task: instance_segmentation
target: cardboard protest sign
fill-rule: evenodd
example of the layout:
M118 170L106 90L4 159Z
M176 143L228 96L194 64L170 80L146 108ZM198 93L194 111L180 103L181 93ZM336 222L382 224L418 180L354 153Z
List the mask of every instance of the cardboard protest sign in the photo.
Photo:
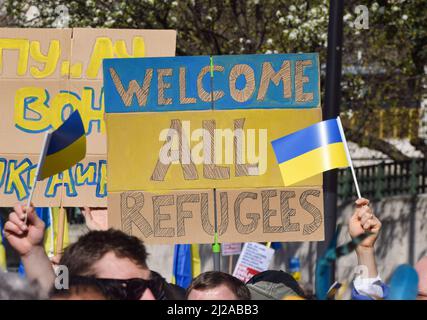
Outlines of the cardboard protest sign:
M225 94L215 102L215 109L221 110L226 109L243 109L298 108L314 108L320 105L320 86L318 58L316 54L290 54L282 55L278 54L264 55L213 56L213 61L216 68L214 75L214 91Z
M106 91L106 113L179 111L186 110L212 110L211 98L209 94L211 90L210 71L210 56L198 56L196 57L155 58L137 59L113 59L106 62L104 67Z
M108 153L109 203L112 207L109 225L137 235L150 243L200 243L213 242L213 233L203 228L202 211L194 212L187 222L200 220L192 225L192 233L184 239L172 234L155 237L123 226L123 218L130 209L120 205L123 198L132 193L153 195L183 192L190 193L200 189L215 192L219 242L323 240L323 210L322 175L316 176L301 182L294 188L285 189L270 142L276 139L321 121L318 54L284 54L279 55L206 56L163 58L104 59L104 80ZM151 206L139 211L146 219L158 215ZM140 215L130 216L132 226ZM169 213L171 221L178 221Z
M173 56L175 52L175 44L176 32L172 30L68 29L0 28L0 92L2 96L0 124L0 158L7 164L0 177L0 206L13 206L16 202L25 200L30 183L26 177L28 172L24 168L29 163L34 166L43 141L44 131L58 128L73 110L78 109L82 117L87 135L87 158L79 164L83 169L74 167L68 171L53 177L38 186L41 190L37 191L33 202L36 206L65 205L82 206L80 205L106 206L106 142L104 116L104 92L102 86L102 62L103 58L124 57ZM16 181L17 187L12 189L6 182ZM23 170L18 174L14 165L15 161L22 166L17 169ZM79 170L86 170L85 180L80 175Z
M153 193L138 191L133 191L109 194L109 216L108 223L110 227L120 229L127 233L140 237L148 244L163 244L180 243L184 244L192 242L203 243L210 243L214 232L213 221L214 221L213 198L213 190L192 190L190 191L171 191L164 193Z
M112 193L117 190L162 190L208 188L220 188L281 187L283 183L270 141L316 122L321 118L320 108L299 110L291 109L274 109L261 113L257 110L244 110L181 112L107 114L109 162L109 189ZM321 175L297 185L321 185ZM182 165L176 163L180 157ZM286 125L282 124L286 118Z
M243 242L256 241L260 242L277 241L289 242L296 241L310 241L323 240L324 236L323 199L323 194L320 187L313 187L309 188L288 188L266 189L248 189L230 190L220 189L216 190L218 206L219 228L219 242ZM226 216L230 217L227 232L220 232Z
M151 57L170 57L175 55L176 39L176 31L172 30L152 30L130 29L107 29L73 28L72 48L78 48L78 50L73 50L71 61L71 66L75 66L75 70L81 70L81 73L74 73L70 69L70 77L73 79L94 79L102 81L103 77L102 68L103 59L112 58Z
M163 192L128 191L124 192L109 192L109 226L120 229L128 233L138 236L148 243L170 244L175 243L211 243L214 235L214 196L214 191L217 203L218 227L219 242L278 241L299 241L322 240L324 232L323 225L323 195L319 186L309 188L297 188L220 190L171 190ZM155 232L164 226L168 227L167 233ZM158 219L164 220L161 225L154 222ZM179 232L179 226L187 232Z
M244 246L234 270L233 275L235 277L246 283L249 280L255 275L261 272L268 270L271 260L274 254L274 249L269 248L262 244L249 242L244 244Z
M42 28L38 29L32 28L0 28L0 49L1 53L0 70L1 80L8 79L28 79L32 80L41 79L67 79L67 75L63 74L64 64L71 59L71 45L72 29L56 29Z
M213 56L211 61L209 56L200 56L145 59L106 59L104 63L104 83L106 94L106 109L107 113L198 110L217 109L253 109L288 108L292 109L317 108L320 104L320 86L318 54L292 54Z
M107 207L107 161L97 156L89 155L82 161L72 168L63 172L60 176L59 183L62 179L63 186L62 201L63 206L78 206L101 207Z
M0 181L1 205L10 204L11 207L19 201L22 201L28 197L30 193L29 187L35 176L38 156L27 156L20 154L9 154L6 156L0 156ZM62 184L57 175L49 179L39 182L39 186L35 191L33 198L33 203L43 203L44 206L49 207L56 207L60 206L60 201L62 193Z

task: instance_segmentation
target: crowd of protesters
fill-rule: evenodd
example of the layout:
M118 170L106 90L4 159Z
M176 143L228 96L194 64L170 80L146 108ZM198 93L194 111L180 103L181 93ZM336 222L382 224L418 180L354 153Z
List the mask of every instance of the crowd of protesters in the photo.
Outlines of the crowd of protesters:
M4 226L4 236L20 256L26 272L26 279L12 273L0 272L0 299L91 299L148 300L253 300L311 299L311 295L305 291L291 275L282 271L269 270L256 275L246 283L226 273L213 271L203 273L196 277L186 290L176 285L168 283L160 274L151 270L146 262L148 254L142 241L134 236L130 236L118 230L91 230L65 249L57 265L66 266L68 271L67 286L58 288L57 279L52 262L47 256L43 247L43 241L45 225L37 215L34 207L27 208L17 204ZM388 288L378 273L375 257L374 245L381 229L381 222L374 214L367 199L358 199L355 205L355 210L348 223L349 234L353 239L366 232L371 232L356 248L358 264L367 267L367 274L357 275L352 284L352 299L360 300L373 299L387 299ZM419 279L419 299L427 298L427 257L423 257L415 266Z

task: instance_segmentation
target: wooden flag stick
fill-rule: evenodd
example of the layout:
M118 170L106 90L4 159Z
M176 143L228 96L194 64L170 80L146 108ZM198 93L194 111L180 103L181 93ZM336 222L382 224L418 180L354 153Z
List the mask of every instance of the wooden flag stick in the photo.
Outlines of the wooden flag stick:
M361 197L361 195L357 179L353 165L352 161L347 142L344 132L343 127L341 122L340 117L337 117L337 121L342 139L345 147L346 156L349 163L353 178L358 198L360 199Z
M65 214L66 214L65 210L61 204L61 206L59 211L58 224L58 231L56 245L54 255L57 256L61 254L62 254L63 241L64 237L65 223ZM54 239L51 240L54 241Z
M233 273L232 266L233 268L233 255L230 255L229 258L229 274L232 275Z
M29 208L31 205L31 203L37 183L40 170L45 155L47 151L47 146L50 134L51 134L51 130L48 130L45 134L41 152L40 151L39 159L37 165L34 179L33 183L31 187L29 198L28 197L26 208ZM24 221L25 225L27 222L27 215L25 211Z

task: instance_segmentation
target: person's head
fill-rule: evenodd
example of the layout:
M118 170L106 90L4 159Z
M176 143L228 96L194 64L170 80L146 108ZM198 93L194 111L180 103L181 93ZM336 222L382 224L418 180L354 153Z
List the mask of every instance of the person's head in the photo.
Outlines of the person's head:
M133 236L128 235L118 230L110 229L106 231L92 231L80 237L77 241L66 248L59 264L67 266L70 275L89 276L100 278L122 279L137 278L149 279L150 273L146 263L147 253L144 245L141 240Z
M220 272L212 271L203 273L194 279L187 290L187 299L190 300L250 300L250 292L243 282L236 278L226 273Z
M278 300L294 298L307 298L303 290L295 279L288 273L282 271L272 270L267 270L253 276L246 284L251 293L252 300Z
M42 294L40 286L36 283L30 283L25 279L21 278L18 274L6 273L0 270L0 300L39 300L48 298Z
M418 274L419 279L418 292L418 298L421 299L427 299L427 256L426 256L422 258L415 264L415 268Z
M92 231L80 237L78 241L66 248L59 264L66 266L71 279L78 276L81 277L96 278L101 286L126 287L133 287L133 290L144 290L141 299L155 299L150 289L146 290L148 282L143 282L151 279L151 273L147 265L146 260L148 255L143 242L134 236L130 236L118 230L110 229L105 231ZM135 279L135 281L129 283L129 279Z

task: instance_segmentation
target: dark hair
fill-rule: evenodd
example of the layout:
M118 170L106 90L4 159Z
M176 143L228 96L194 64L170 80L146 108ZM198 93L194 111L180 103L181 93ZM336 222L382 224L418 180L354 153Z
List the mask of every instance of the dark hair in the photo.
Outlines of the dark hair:
M92 231L80 237L77 241L66 248L60 262L61 265L67 266L70 275L92 275L92 268L93 264L100 260L107 253L112 252L118 257L123 258L127 258L131 260L143 269L147 269L146 259L148 254L142 241L136 237L128 235L118 230L110 229L106 231Z
M187 290L186 299L192 290L201 290L201 291L214 288L223 285L227 286L239 300L250 300L251 298L250 291L242 281L226 273L215 271L209 271L201 274L194 279Z

